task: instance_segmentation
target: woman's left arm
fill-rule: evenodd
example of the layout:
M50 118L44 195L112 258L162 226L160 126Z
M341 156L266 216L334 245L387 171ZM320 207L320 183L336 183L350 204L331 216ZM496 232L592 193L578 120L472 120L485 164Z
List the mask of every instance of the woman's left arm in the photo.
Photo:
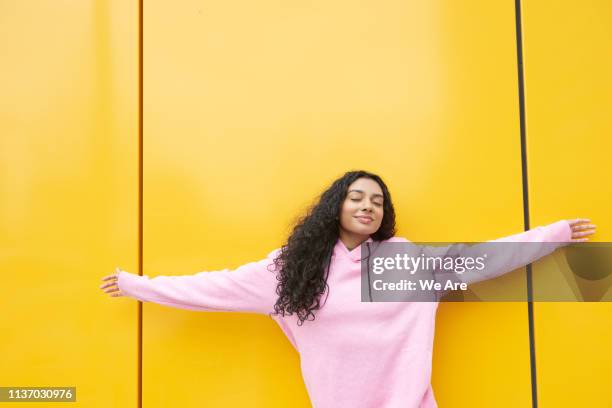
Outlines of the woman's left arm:
M536 227L524 232L474 245L456 244L444 247L424 247L424 251L428 256L455 257L468 257L475 258L487 254L484 270L473 269L459 274L455 272L450 273L444 272L447 276L469 284L497 277L533 262L553 252L559 247L577 242L584 242L588 240L587 236L595 234L595 225L589 224L591 219L579 218L570 220L561 220L548 225Z

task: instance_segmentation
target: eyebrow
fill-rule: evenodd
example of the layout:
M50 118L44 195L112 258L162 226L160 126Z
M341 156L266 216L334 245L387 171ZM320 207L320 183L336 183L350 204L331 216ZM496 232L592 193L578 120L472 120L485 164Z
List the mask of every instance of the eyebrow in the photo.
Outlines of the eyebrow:
M364 191L356 189L350 189L347 194L351 192L365 193L364 192ZM381 194L376 193L376 194L371 195L374 197L379 197L383 198L385 197Z

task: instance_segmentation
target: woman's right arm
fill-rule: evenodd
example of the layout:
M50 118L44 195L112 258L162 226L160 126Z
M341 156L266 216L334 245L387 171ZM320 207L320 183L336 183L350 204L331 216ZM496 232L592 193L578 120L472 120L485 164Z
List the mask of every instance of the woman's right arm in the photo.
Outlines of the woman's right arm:
M146 275L142 276L119 270L116 281L117 287L122 295L131 297L144 302L151 302L184 309L202 311L229 311L246 312L267 314L273 311L276 300L276 289L277 281L273 260L279 250L275 250L262 260L245 264L233 270L228 269L217 271L204 271L191 275L169 276L157 276L151 279Z

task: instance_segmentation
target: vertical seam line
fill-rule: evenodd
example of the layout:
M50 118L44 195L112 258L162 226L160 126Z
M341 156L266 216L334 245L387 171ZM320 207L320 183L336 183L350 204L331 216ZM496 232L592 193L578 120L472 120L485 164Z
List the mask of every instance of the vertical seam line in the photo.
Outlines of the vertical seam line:
M139 275L143 276L143 38L143 4L144 0L138 0L138 263ZM138 301L138 332L137 336L138 348L138 364L137 395L137 407L142 408L142 396L143 340L143 303Z
M523 51L522 44L523 40L522 31L521 0L515 0L515 16L518 82L521 153L522 184L524 227L526 231L530 229L530 221L528 187L527 148L526 141L526 125L525 102L524 77ZM532 273L532 264L527 264L526 269L528 318L529 334L530 370L531 386L532 408L538 408L535 350L535 333L533 298Z

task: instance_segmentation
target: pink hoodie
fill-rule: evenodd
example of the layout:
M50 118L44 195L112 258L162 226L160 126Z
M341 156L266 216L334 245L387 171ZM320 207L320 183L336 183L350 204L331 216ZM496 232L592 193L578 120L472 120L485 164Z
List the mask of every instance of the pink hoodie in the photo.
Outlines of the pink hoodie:
M300 355L302 374L313 408L347 407L356 408L428 408L437 407L430 380L435 321L438 302L361 302L361 245L350 251L339 239L335 245L328 278L329 290L321 299L323 307L315 312L316 319L298 326L296 316L272 316ZM182 276L159 276L152 278L119 271L118 285L123 294L140 300L185 309L201 311L230 311L268 314L273 312L277 296L275 291L277 283L272 262L279 249L275 249L264 259L243 265L233 270L228 269ZM498 274L505 273L532 262L552 252L559 246L571 242L571 229L568 221L563 220L496 240L511 242L555 242L559 245L543 245L525 254L517 254L521 259L504 260L508 266L498 270ZM393 237L387 242L411 242L401 237Z

